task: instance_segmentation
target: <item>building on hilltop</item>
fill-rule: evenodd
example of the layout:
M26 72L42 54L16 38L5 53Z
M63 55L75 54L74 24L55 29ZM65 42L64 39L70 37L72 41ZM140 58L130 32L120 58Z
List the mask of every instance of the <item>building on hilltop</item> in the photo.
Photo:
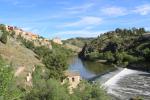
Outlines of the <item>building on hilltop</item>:
M52 41L57 44L63 44L60 38L57 37L52 40Z
M51 49L52 49L52 46L50 41L48 40L50 39L47 39L43 38L38 35L31 32L28 32L21 29L17 27L11 26L7 26L6 24L5 28L6 26L6 30L12 33L14 32L14 36L16 39L19 35L20 36L24 39L28 41L34 42L32 43L36 46L45 46ZM61 41L62 40L57 39L53 41L57 42L55 43L62 44Z

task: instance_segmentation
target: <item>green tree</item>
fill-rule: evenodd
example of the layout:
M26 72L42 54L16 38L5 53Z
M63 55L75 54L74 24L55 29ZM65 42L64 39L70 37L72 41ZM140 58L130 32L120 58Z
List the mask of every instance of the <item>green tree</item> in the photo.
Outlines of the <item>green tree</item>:
M7 31L2 31L3 33L1 37L0 36L0 41L5 44L7 43L7 39L8 33Z
M108 51L104 53L104 57L108 62L112 62L115 61L114 55L113 55L111 51Z
M100 89L100 85L97 83L91 84L85 81L83 81L79 84L78 88L74 90L74 94L73 95L75 96L72 96L76 99L74 100L110 100L109 96L107 95L105 91L101 88Z
M64 85L60 85L62 84L58 81L54 79L47 79L43 78L45 77L45 72L42 71L45 70L45 71L49 69L43 69L43 67L37 66L33 74L33 87L30 92L25 95L24 100L70 100L70 98L68 90Z
M8 65L0 58L0 100L20 100L23 95L23 91L20 90L16 85L16 81L14 79L11 67L12 66Z
M116 62L118 65L122 63L123 59L123 57L122 53L116 52L115 54L115 58Z
M51 53L46 54L44 58L43 57L43 62L46 67L50 70L51 78L60 79L63 77L63 73L65 73L63 71L67 69L67 62L65 61L67 61L65 56L62 54L58 52L54 52L54 51Z

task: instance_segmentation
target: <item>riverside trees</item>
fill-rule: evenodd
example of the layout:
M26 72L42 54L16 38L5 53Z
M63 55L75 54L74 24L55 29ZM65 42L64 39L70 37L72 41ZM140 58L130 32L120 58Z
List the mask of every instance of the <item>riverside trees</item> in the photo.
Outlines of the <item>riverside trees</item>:
M101 59L103 60L107 60L107 62L116 64L121 65L125 65L125 66L131 63L133 63L139 61L147 61L149 57L148 58L149 53L150 45L149 39L145 39L144 36L146 32L144 28L143 28L122 29L118 28L114 31L107 32L99 36L88 44L85 45L79 55L82 59L89 60L97 60ZM145 37L147 37L146 35Z

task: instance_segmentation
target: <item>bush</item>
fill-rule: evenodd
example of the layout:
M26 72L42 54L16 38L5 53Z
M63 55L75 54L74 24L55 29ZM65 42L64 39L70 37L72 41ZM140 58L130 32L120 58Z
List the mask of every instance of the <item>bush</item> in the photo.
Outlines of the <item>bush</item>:
M111 51L108 51L104 53L104 58L109 62L114 62L115 60L115 59Z
M99 53L97 52L93 52L89 53L88 57L89 55L89 60L94 60L99 58Z
M67 62L66 57L62 54L58 52L54 52L54 51L51 53L49 53L44 56L43 61L44 65L50 70L51 78L60 79L62 78L64 74L63 71L67 69Z
M115 54L115 58L116 62L118 65L122 63L123 59L123 54L119 52L116 52Z
M5 63L1 58L0 56L0 99L3 100L20 100L20 98L23 94L23 93L16 85L16 83L13 77L13 75L12 71L11 66Z
M7 39L8 33L9 32L3 31L3 33L1 37L0 36L0 41L5 44L7 43Z
M74 100L110 100L109 96L107 95L105 91L101 88L100 89L100 85L97 83L91 84L85 81L83 81L79 84L78 89L77 87L74 91L74 92L73 96L77 98Z
M130 63L135 62L139 60L138 57L133 56L126 53L123 53L123 61L126 62L126 61Z

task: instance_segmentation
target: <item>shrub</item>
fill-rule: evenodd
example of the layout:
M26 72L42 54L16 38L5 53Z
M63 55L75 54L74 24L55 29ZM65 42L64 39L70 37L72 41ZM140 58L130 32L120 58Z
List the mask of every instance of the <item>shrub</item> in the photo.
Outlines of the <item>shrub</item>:
M91 84L85 81L82 81L79 85L77 89L74 90L74 97L76 97L76 99L74 100L110 100L109 96L108 96L104 90L102 89L98 83Z
M108 51L104 53L104 58L109 62L114 62L115 60L115 59L111 51Z
M130 55L126 53L123 53L123 61L125 62L126 61L130 62L134 62L138 61L138 58L134 56Z
M0 41L5 44L7 43L7 39L8 33L9 32L3 31L3 33L1 37L0 36Z
M89 58L90 60L94 60L98 58L99 57L99 53L97 52L92 52L90 53L89 54Z

